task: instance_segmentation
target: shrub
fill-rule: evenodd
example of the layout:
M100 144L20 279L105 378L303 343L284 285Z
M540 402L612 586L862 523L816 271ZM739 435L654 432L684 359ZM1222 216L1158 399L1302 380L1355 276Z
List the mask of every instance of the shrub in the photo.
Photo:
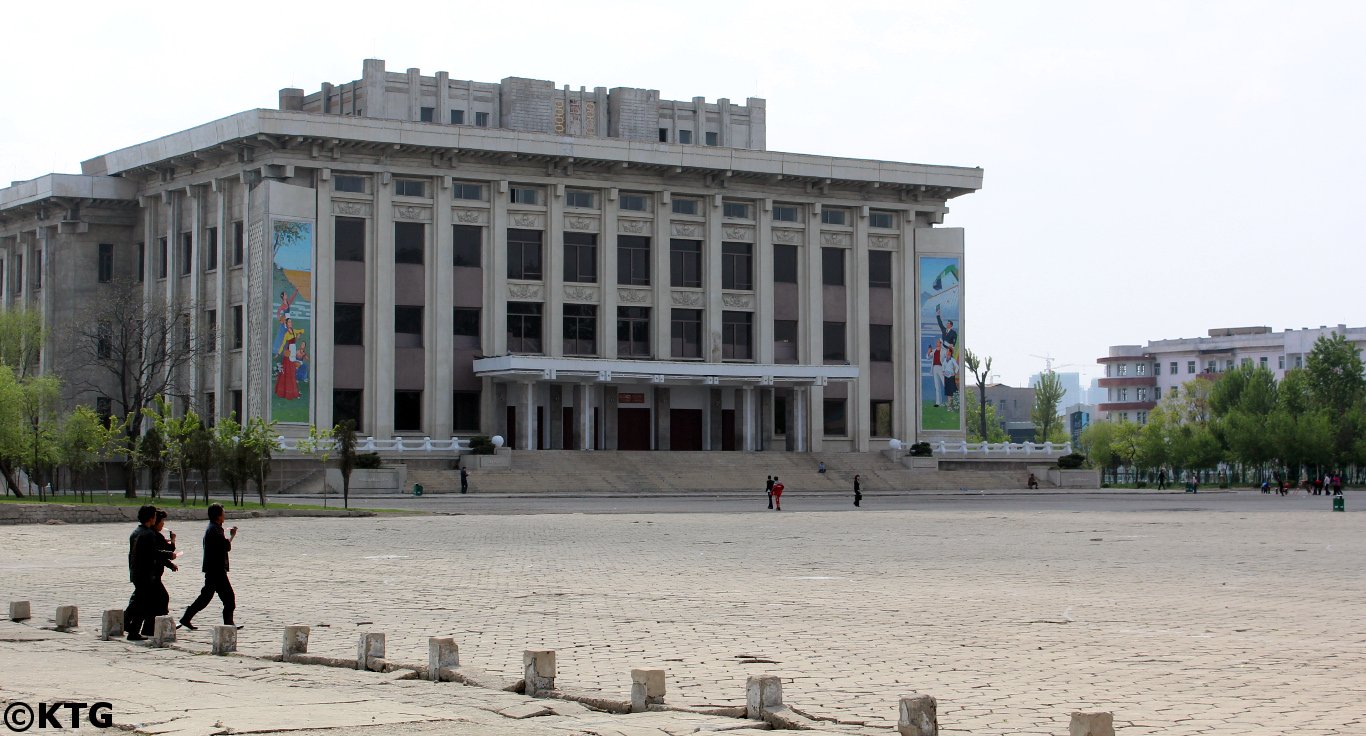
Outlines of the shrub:
M478 435L471 438L469 442L472 454L479 455L494 455L496 450L489 436L483 435Z
M926 442L919 442L911 445L910 448L909 455L915 457L931 457L933 453L930 443Z
M377 452L356 454L355 465L356 469L363 469L367 470L380 468L382 463L381 459L378 453Z
M1072 453L1058 458L1057 464L1060 469L1078 469L1083 467L1086 461L1086 457L1078 453Z

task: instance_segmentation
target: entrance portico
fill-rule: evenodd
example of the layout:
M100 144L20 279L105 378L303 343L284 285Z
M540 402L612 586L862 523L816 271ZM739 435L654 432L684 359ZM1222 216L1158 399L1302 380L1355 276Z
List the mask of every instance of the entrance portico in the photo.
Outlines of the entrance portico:
M515 449L589 449L722 450L755 451L777 449L804 452L819 450L822 434L820 403L824 387L832 381L847 383L851 397L857 386L858 366L841 365L710 363L690 361L632 361L509 355L474 360L474 374L505 385L506 403L494 408L500 431ZM783 447L774 446L774 437L785 436Z

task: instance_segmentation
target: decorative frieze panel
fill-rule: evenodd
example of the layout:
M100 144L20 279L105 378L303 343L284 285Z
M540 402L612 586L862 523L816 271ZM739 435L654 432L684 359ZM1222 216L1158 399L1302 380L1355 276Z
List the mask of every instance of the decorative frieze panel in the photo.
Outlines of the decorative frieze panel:
M772 239L774 243L794 245L801 245L804 240L804 232L799 229L773 228L772 233Z
M563 221L565 230L571 231L592 232L598 232L600 229L600 220L594 217L580 216L566 216Z
M868 239L869 248L883 250L896 250L899 244L899 237L890 235L870 235Z
M844 232L821 232L821 242L822 246L848 246L852 245L852 233Z
M565 285L563 288L563 301L567 302L588 303L597 303L599 292L598 287L575 285Z
M652 223L647 220L622 218L618 220L618 232L626 234L645 235L650 233L652 229Z
M681 222L673 222L671 232L674 237L687 238L702 238L704 233L703 225L699 223Z
M748 294L726 293L722 293L722 303L724 307L736 309L754 310L754 297Z
M728 241L749 242L754 242L754 228L751 226L728 225L723 228L723 238Z
M417 221L431 221L432 217L432 212L431 208L427 207L404 205L396 205L394 208L394 216L396 220Z
M359 202L340 200L333 200L333 214L339 216L362 217L371 217L373 213L373 205L368 202Z
M457 224L478 225L487 225L489 221L489 214L487 210L465 209L453 209L453 219Z
M618 288L618 302L625 304L647 304L651 302L652 298L652 292L648 289L638 289Z
M543 300L544 296L544 288L542 284L528 284L510 283L507 287L508 294L510 298L522 300Z
M703 303L703 296L701 292L693 291L673 291L671 295L671 302L673 306L682 307L700 307Z
M540 229L544 229L545 225L545 217L543 214L531 213L522 213L513 213L509 215L509 225L517 228Z

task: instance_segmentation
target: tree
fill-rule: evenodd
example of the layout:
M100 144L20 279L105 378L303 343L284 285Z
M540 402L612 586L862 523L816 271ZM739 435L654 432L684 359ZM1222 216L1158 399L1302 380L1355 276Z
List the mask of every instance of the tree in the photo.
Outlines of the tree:
M41 312L37 310L20 307L0 311L0 365L7 366L13 371L16 378L22 380L37 373L39 357L47 336Z
M131 447L144 432L145 411L154 407L156 397L189 400L184 381L200 349L190 338L185 305L179 302L168 303L145 297L141 284L128 281L115 281L92 311L73 320L69 341L72 384L76 389L110 397L113 411L124 420L120 423ZM136 498L136 464L131 454L125 461L125 496Z
M1059 405L1066 392L1061 381L1055 371L1049 370L1041 375L1035 386L1035 401L1031 417L1036 427L1037 442L1052 441L1054 427L1059 427L1058 416Z
M59 453L62 463L67 469L73 487L81 489L81 478L94 464L103 444L103 426L99 416L87 406L79 406L67 416L62 423L59 438Z
M1002 427L995 405L988 402L984 404L973 399L974 388L968 388L967 393L966 411L967 415L966 425L968 441L976 443L984 441L992 443L999 443L1008 441L1009 437ZM986 436L979 434L979 427L983 425L981 418L985 418ZM978 406L985 406L985 417L980 416L982 413Z
M242 427L236 422L235 414L218 422L214 429L214 451L218 461L220 477L229 487L232 493L234 504L240 506L242 502L241 490L247 481L246 462L245 453L241 445L242 437Z
M1330 462L1343 463L1348 461L1358 440L1353 422L1347 421L1348 414L1366 399L1366 377L1360 351L1342 335L1335 332L1331 336L1319 337L1307 358L1305 370L1310 395L1316 407L1330 416L1334 430Z
M266 480L270 472L273 452L279 448L275 432L276 422L267 423L261 417L254 417L242 428L240 445L243 467L247 476L256 486L260 502L263 507L267 505L267 497L265 487Z
M109 490L109 464L115 458L125 458L132 455L130 441L124 429L124 419L116 415L111 415L105 419L100 428L100 443L98 452L105 479L104 488Z
M136 443L136 461L137 465L148 470L150 495L154 499L158 498L162 487L166 465L165 447L160 430L156 426L152 426Z
M1108 421L1096 421L1091 423L1082 431L1079 441L1082 449L1093 466L1098 468L1116 470L1119 463L1117 454L1114 447L1116 424Z
M1137 469L1137 461L1141 454L1143 433L1143 426L1129 421L1122 421L1115 425L1112 443L1116 459L1119 463L1132 469Z
M43 493L45 470L55 467L58 456L56 444L57 410L59 399L60 382L55 376L31 376L21 381L19 397L24 426L28 428L28 452L21 452L18 457L20 466L24 468L32 482L39 488L40 499Z
M156 408L148 408L145 412L160 433L163 443L163 453L168 469L175 472L179 480L180 498L182 505L187 502L187 483L190 466L188 443L191 437L201 425L198 415L191 408L181 417L175 417L172 405L162 397L157 397Z
M991 435L988 423L988 408L986 392L987 381L990 375L992 364L992 359L989 355L983 363L973 351L965 348L963 362L973 376L976 384L979 407L977 414L977 430L978 441L1000 441L990 439ZM968 426L973 427L972 411L969 410Z
M300 452L308 455L319 461L323 472L323 485L324 505L326 505L327 496L326 473L326 464L336 446L334 439L334 429L330 428L319 429L315 426L310 426L308 436L298 441L297 448Z
M209 476L217 460L216 444L213 430L205 424L199 423L190 433L185 444L185 452L188 462L188 466L199 473L205 504L210 503L209 486Z
M356 437L354 420L348 419L336 425L333 431L336 439L340 473L342 477L344 498L344 508L349 508L349 487L351 475L356 463Z

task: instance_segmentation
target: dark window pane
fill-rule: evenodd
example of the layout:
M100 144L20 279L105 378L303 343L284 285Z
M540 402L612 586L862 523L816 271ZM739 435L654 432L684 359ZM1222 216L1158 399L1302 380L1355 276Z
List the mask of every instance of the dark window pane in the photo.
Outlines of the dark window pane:
M847 436L846 405L846 399L824 399L824 434L828 436Z
M619 235L617 240L618 244L618 284L625 285L646 286L650 285L651 238L643 236Z
M774 282L779 283L798 283L798 250L796 246L790 245L773 245L774 263Z
M239 349L243 348L244 338L243 306L237 305L232 307L233 327L232 344L234 349Z
M218 233L217 228L210 227L206 230L204 247L205 267L209 272L217 269L219 260L218 251Z
M422 431L422 391L394 391L394 430L399 431Z
M753 360L752 337L752 329L753 315L749 312L723 311L722 352L723 359L744 360Z
M869 217L871 227L882 228L891 228L895 227L895 214L888 212L872 211Z
M874 250L869 252L869 287L891 287L893 278L892 267L893 260L891 251Z
M799 208L795 206L783 205L774 205L772 212L772 218L774 221L789 222L795 222L799 221Z
M672 212L676 214L691 215L697 215L700 208L700 204L699 200L688 198L672 198Z
M420 306L413 306L395 305L394 342L395 348L403 348L422 347L424 308Z
M336 261L346 261L363 262L365 258L366 222L363 218L336 217L334 227L334 257Z
M646 211L648 208L649 200L648 196L639 194L620 194L619 209L630 211Z
M483 185L470 183L454 183L451 187L453 199L482 201L484 198L484 189Z
M596 283L596 235L589 233L564 233L564 281L572 283Z
M193 238L191 233L183 233L181 236L181 246L179 258L179 274L183 276L191 274L193 262Z
M701 332L702 310L673 309L671 315L671 355L676 358L701 358Z
M340 424L348 420L354 422L354 429L359 432L363 430L362 413L362 391L355 389L333 389L333 418L336 423Z
M480 310L476 308L454 308L453 313L453 335L460 336L478 338L480 334Z
M845 284L845 250L838 248L822 248L822 279L824 285L841 286Z
M414 222L395 222L394 227L395 263L401 263L421 265L424 263L425 249L425 224Z
M565 194L566 204L567 207L585 208L594 208L596 200L594 192L586 190L567 190Z
M334 344L339 345L363 345L364 329L364 304L344 303L335 303L334 308ZM235 311L241 308L235 307Z
M597 351L596 346L596 330L597 322L595 305L567 304L563 308L563 350L566 355L595 355Z
M538 280L542 279L541 255L542 231L510 229L507 231L508 251L508 271L507 275L508 279Z
M101 243L98 247L98 259L97 263L99 283L108 283L112 281L113 273L114 245L106 243Z
M893 401L877 400L870 402L870 421L871 437L894 437Z
M724 289L747 290L753 289L752 262L752 244L744 243L724 242L722 246L722 273L723 281L722 285Z
M723 202L723 215L730 218L751 219L751 204L740 202Z
M783 396L775 396L773 404L774 420L774 434L780 436L786 435L787 431L787 397Z
M453 225L453 266L462 267L479 268L481 264L482 228L477 226L459 225Z
M233 224L233 252L232 265L237 266L242 264L244 260L244 250L245 242L244 223L236 220Z
M646 358L650 357L649 329L650 311L649 307L618 307L617 337L619 357L633 357Z
M893 360L893 350L892 325L873 324L869 326L869 348L871 361L889 362Z
M422 197L426 197L426 181L410 179L394 179L395 195L399 196Z
M798 322L794 320L774 320L774 359L776 363L798 363L799 351L799 337Z
M464 124L465 119L464 110L450 110L450 124Z
M507 339L509 352L518 353L542 353L542 307L541 303L517 302L507 302Z
M435 113L435 108L431 107L420 107L420 122L433 122Z
M480 391L456 391L453 395L453 430L457 432L480 432Z
M846 347L846 323L826 321L823 325L823 357L825 361L843 362L847 360Z
M823 208L821 214L822 223L832 225L845 225L847 221L847 211L839 208Z
M334 192L344 192L363 193L366 191L365 178L360 176L344 175L338 175L333 177Z
M671 254L671 285L677 287L701 287L702 264L701 241L697 240L671 239L670 244Z

